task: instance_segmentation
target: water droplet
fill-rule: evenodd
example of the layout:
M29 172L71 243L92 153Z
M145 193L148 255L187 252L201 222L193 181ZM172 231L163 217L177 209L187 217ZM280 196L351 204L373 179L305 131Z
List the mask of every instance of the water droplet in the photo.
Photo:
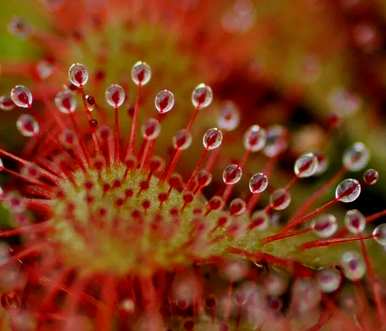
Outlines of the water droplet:
M314 279L306 278L299 278L295 280L295 281L292 287L292 303L293 305L299 313L305 313L311 311L320 305L321 297L321 292L319 287L317 283Z
M263 151L266 156L270 157L274 157L278 155L284 151L287 147L287 130L283 127L279 125L275 125L268 128L266 134L266 141L264 151Z
M366 219L364 215L358 210L357 209L353 209L346 212L345 219L345 224L350 233L357 234L361 233L365 230L366 224Z
M31 115L23 114L18 119L16 123L17 128L22 135L27 137L31 137L36 136L39 132L39 125L37 121Z
M223 28L227 31L231 33L242 33L246 32L254 26L255 20L255 10L254 3L250 0L236 0L233 4L223 15L221 21Z
M377 183L379 179L379 174L377 170L373 169L367 169L363 175L363 178L364 182L368 185L373 185Z
M44 80L48 78L52 75L54 66L48 61L44 60L41 61L39 61L36 66L36 71L38 75L41 80Z
M138 86L143 86L147 84L150 80L152 74L150 66L146 63L142 61L137 61L133 66L131 72L131 77L133 82Z
M216 149L220 147L223 139L223 136L222 131L216 128L211 128L206 131L203 137L203 145L206 150L212 150Z
M244 145L245 149L251 151L251 152L255 152L259 151L264 148L266 141L266 133L264 129L257 125L252 125L246 132L244 136Z
M107 140L112 137L112 131L110 127L106 125L100 125L97 131L98 135L101 140Z
M68 129L64 129L60 135L59 138L61 142L65 148L72 148L76 142L77 141L77 137L75 133L72 130Z
M15 193L14 192L10 192L6 194L5 199L5 203L12 212L17 214L21 213L25 211L25 201L19 196Z
M165 89L158 92L155 98L155 105L156 109L160 114L164 114L170 111L171 111L175 104L175 99L174 94L170 91L166 89Z
M335 234L338 228L338 226L337 221L335 216L331 214L323 214L318 217L312 221L311 226L312 229L317 236L321 238L326 238L330 237Z
M290 204L291 200L291 196L287 189L277 189L271 194L270 199L270 204L273 209L278 210L283 210L287 208Z
M15 105L21 108L30 108L32 104L33 100L32 94L30 90L26 87L22 85L17 85L11 90L10 97L11 99Z
M336 189L335 194L336 199L341 202L348 203L355 201L359 196L361 192L361 186L359 182L355 179L348 178L339 183Z
M9 32L14 35L20 37L24 38L28 36L31 31L31 28L22 18L18 17L13 17L8 26Z
M39 178L40 174L41 174L39 169L36 165L32 164L25 164L21 169L21 174L26 177L33 179L35 179Z
M296 176L300 178L304 178L312 176L316 172L318 165L318 161L316 155L312 153L308 153L301 155L296 161L294 165L294 172Z
M68 72L69 80L73 85L79 88L81 88L86 85L87 82L89 78L89 74L87 69L85 65L78 63L76 63L71 65Z
M246 204L244 200L240 198L236 198L232 200L229 207L229 210L232 215L238 216L242 214L246 211Z
M366 267L364 262L362 258L357 252L353 251L344 252L341 258L341 265L343 269L343 272L346 278L350 280L355 281L359 280L365 275L366 271Z
M263 231L269 228L269 217L265 211L263 210L258 210L260 211L255 211L252 215L250 226L251 228L256 229L259 231Z
M332 110L342 116L346 116L351 115L357 111L361 108L362 100L358 96L342 88L334 89L330 94L328 98L328 102Z
M313 153L316 155L318 163L317 168L315 172L315 175L320 175L324 173L327 169L328 165L328 160L326 156L324 154L320 153Z
M227 131L231 131L235 129L236 129L239 124L240 120L240 116L239 111L234 103L230 101L227 101L220 107L219 112L219 116L217 121L219 128Z
M129 298L125 298L127 299L124 299L120 302L119 307L121 309L127 313L131 314L134 313L135 309L136 306L134 301Z
M89 111L91 112L95 110L96 103L95 98L91 95L86 95L85 98L86 106L88 110Z
M223 172L222 178L224 183L228 185L233 185L240 181L240 180L242 176L242 168L237 164L231 164L226 166Z
M120 85L116 84L112 84L106 89L105 93L105 97L106 101L112 108L117 109L122 106L126 99L126 94L124 90Z
M192 94L192 103L195 108L202 109L207 107L212 103L213 97L213 93L211 88L207 85L203 83L197 85L193 91Z
M381 245L386 246L386 223L378 225L373 231L372 234L375 241Z
M224 267L223 272L226 279L233 283L241 280L248 274L249 268L249 267L246 261L240 260L229 260L231 261L227 261Z
M189 148L191 144L192 140L192 137L189 131L185 129L182 129L178 131L173 138L173 145L175 149L181 150L185 150Z
M67 114L75 112L77 105L77 103L74 94L69 90L65 90L57 93L55 97L55 104L60 112Z
M12 110L15 106L15 105L10 97L6 96L0 96L0 109L4 111L8 111Z
M278 272L274 271L270 271L268 275L263 279L264 289L268 295L276 297L282 296L287 290L288 286L288 279L282 274Z
M197 183L199 186L200 187L204 187L208 186L211 182L212 181L212 177L211 173L204 169L198 172L196 178Z
M222 198L223 197L217 196L213 196L208 202L208 206L210 210L219 210L223 208L224 206L224 202Z
M359 142L357 142L345 151L343 155L343 163L346 168L347 169L351 171L358 171L364 169L368 163L370 157L369 152L367 148L363 143Z
M153 118L149 118L142 126L142 132L144 139L148 140L152 140L156 139L159 135L161 130L161 128L160 124L158 120Z
M249 183L249 188L252 194L255 194L264 192L268 186L268 177L263 173L256 173L250 178Z
M329 269L324 269L318 272L317 276L317 280L320 288L322 292L327 293L331 293L337 290L339 287L341 283L342 278L340 273L338 270L331 268L327 268Z

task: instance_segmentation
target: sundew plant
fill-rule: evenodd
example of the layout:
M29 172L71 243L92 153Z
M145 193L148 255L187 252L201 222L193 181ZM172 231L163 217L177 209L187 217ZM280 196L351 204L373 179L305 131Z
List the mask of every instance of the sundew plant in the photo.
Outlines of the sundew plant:
M151 8L166 13L166 1L156 1L148 7L139 1L101 1L83 8L93 19L93 30L70 30L76 44L62 38L68 22L58 13L58 31L41 31L19 18L12 19L7 26L11 33L44 51L36 63L11 62L2 64L1 86L8 86L0 98L1 130L8 130L10 138L20 137L17 148L0 140L1 203L0 242L0 329L10 331L58 330L101 331L197 331L348 330L384 330L386 318L386 241L385 206L370 198L371 208L360 208L355 203L364 196L373 196L384 171L369 166L371 150L362 140L348 143L338 155L329 153L341 127L352 118L335 112L314 123L315 131L323 131L325 141L314 147L308 142L315 134L299 135L293 123L264 123L222 96L216 101L216 88L223 77L219 70L210 70L211 52L199 53L193 37L201 34L193 27L182 46L177 41L169 45L177 61L184 63L177 74L171 70L173 57L167 67L151 61L160 57L157 47L151 47L143 40L150 55L130 61L127 71L111 72L112 60L106 61L104 44L87 45L97 38L109 41L118 36L103 28L108 22L109 7L126 9L129 4L139 12ZM253 24L247 7L241 7L243 15L235 21L228 17L229 23L243 31ZM225 70L234 71L249 50L248 44L233 60L221 62ZM70 9L71 1L44 1L51 11ZM339 101L341 106L355 108L357 100L344 94ZM130 60L136 51L126 47L121 50L118 61ZM249 99L255 91L238 89L240 99ZM214 61L219 61L221 52L212 47ZM130 28L142 26L141 20L132 20ZM198 66L187 65L197 55ZM185 10L196 1L183 1ZM311 146L299 154L299 145ZM188 52L180 50L190 46L194 48ZM149 42L157 42L158 35Z

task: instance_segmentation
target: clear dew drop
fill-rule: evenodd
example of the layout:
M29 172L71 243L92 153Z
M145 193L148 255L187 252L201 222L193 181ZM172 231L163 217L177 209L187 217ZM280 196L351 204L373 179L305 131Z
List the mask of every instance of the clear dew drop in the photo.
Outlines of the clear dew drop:
M30 108L32 104L33 100L33 97L31 91L26 87L22 85L17 85L11 90L10 97L11 99L15 105L21 108Z
M25 211L26 206L24 201L20 196L13 192L8 192L5 196L5 203L8 207L14 213L19 214Z
M278 155L284 151L287 147L288 143L287 142L287 130L283 127L279 125L275 125L268 128L266 134L266 142L263 153L268 157L274 157Z
M105 98L108 105L115 109L117 109L121 107L125 101L126 99L126 94L124 90L120 85L116 84L112 84L106 89L105 94Z
M227 185L233 185L239 182L242 176L242 168L237 164L229 164L231 165L227 165L223 171L223 175L222 176L223 182Z
M239 111L234 103L230 101L226 101L220 108L219 111L219 115L217 121L218 127L226 131L232 131L238 127L240 120L240 116Z
M363 232L365 230L366 226L366 219L364 215L358 210L357 209L353 209L346 212L344 220L346 227L348 231L354 234L359 234Z
M15 105L10 97L6 96L0 96L0 109L4 111L9 111L13 109L14 109Z
M324 154L320 153L313 153L316 155L318 163L317 168L315 172L315 175L320 175L324 173L327 170L328 166L328 162L329 163L327 158Z
M245 149L252 152L256 152L259 151L264 148L266 141L266 133L264 129L257 125L252 125L246 132L244 136L244 145Z
M61 133L59 137L59 139L62 144L65 148L72 148L75 144L77 142L77 138L76 133L69 129L64 129Z
M327 293L331 293L336 291L339 287L341 283L342 279L340 272L338 270L331 268L327 268L329 269L324 269L318 272L317 276L317 280L320 288L322 292Z
M231 214L231 215L238 216L243 214L246 210L246 204L244 200L240 198L236 198L232 200L229 206L229 210Z
M336 186L335 197L336 199L341 202L348 203L355 201L360 195L361 191L361 185L356 179L348 178L339 183L337 187Z
M359 171L363 169L367 166L370 156L369 152L366 146L361 142L356 142L349 148L344 152L343 157L343 163L346 168L347 169L351 171Z
M269 274L263 279L264 289L268 295L276 297L282 296L287 290L289 285L288 278L282 273L278 271L273 271L273 270L269 272Z
M322 238L326 238L330 237L335 234L338 228L338 225L337 220L335 216L331 214L323 214L318 217L312 221L311 226L311 227L313 231L318 237Z
M159 135L161 130L161 126L158 120L153 118L149 118L142 126L142 134L145 140L152 140L156 139Z
M131 70L131 78L135 85L139 86L143 86L149 83L150 80L152 75L151 67L145 62L141 61L137 61L133 66Z
M313 279L309 278L299 278L295 280L295 281L292 287L292 304L296 310L300 313L305 313L311 311L317 307L318 307L322 298L320 289L317 282Z
M276 190L271 194L270 199L270 206L275 210L283 210L287 208L290 205L291 201L291 196L288 190L282 188Z
M341 116L345 117L353 114L361 108L362 101L359 97L351 92L346 90L343 88L337 88L330 92L330 94L328 98L328 102L330 107L332 111L337 112Z
M81 88L87 84L89 78L89 74L87 69L85 65L79 63L75 63L70 66L68 73L69 81L75 86L79 88Z
M250 178L249 183L249 187L250 191L252 194L256 194L264 192L268 186L268 177L263 173L260 172L255 174Z
M206 170L204 169L198 172L196 176L196 181L200 188L201 187L205 187L209 185L211 183L212 179L212 174Z
M12 18L8 25L8 29L10 33L16 36L23 38L27 37L30 33L31 32L31 28L22 18L18 17L13 17L15 18Z
M192 137L189 131L185 129L182 129L178 131L173 138L173 145L175 149L180 150L185 150L189 148L192 142Z
M18 119L16 123L17 128L22 135L26 137L31 137L36 136L39 132L39 125L37 121L31 115L23 114Z
M203 145L206 150L212 150L216 149L220 147L223 139L223 136L222 131L216 128L211 128L206 131L203 137Z
M224 200L219 196L213 196L208 202L208 206L210 210L221 210L224 206Z
M166 89L162 89L164 90L159 91L156 96L155 99L155 107L158 113L163 114L165 114L172 110L175 104L175 99L174 94L170 91Z
M366 267L364 262L362 258L357 252L353 251L348 251L344 253L343 254L341 258L341 267L342 265L343 272L346 278L352 281L357 281L364 277L366 273Z
M207 85L203 83L201 83L195 87L192 93L192 103L195 108L202 109L208 107L212 103L213 97L213 93L211 88Z
M240 281L245 278L249 270L249 267L246 261L242 260L231 260L226 262L225 266L223 268L223 272L224 278L231 282L235 282Z
M26 177L33 179L35 179L39 178L40 174L41 174L39 169L36 165L32 164L25 164L21 169L21 174Z
M318 160L315 154L311 153L307 153L302 155L295 161L294 168L294 172L296 176L300 178L304 178L309 177L314 175L318 167Z
M251 226L255 229L259 231L263 231L267 229L268 229L270 223L269 221L269 217L265 211L263 210L258 210L253 213L251 219Z
M40 79L43 80L47 79L52 75L54 68L52 64L48 61L44 60L40 61L39 61L36 66L36 71Z
M363 179L366 184L370 186L373 185L374 185L378 182L379 178L379 173L377 170L373 169L367 169L364 173L363 175Z
M386 223L383 223L374 228L373 232L372 233L374 240L379 244L383 246L386 246Z
M77 105L77 103L74 94L69 90L65 90L57 93L54 100L56 106L61 113L68 114L75 112Z
M85 95L85 102L87 109L89 112L93 112L95 110L96 104L95 98L91 95Z

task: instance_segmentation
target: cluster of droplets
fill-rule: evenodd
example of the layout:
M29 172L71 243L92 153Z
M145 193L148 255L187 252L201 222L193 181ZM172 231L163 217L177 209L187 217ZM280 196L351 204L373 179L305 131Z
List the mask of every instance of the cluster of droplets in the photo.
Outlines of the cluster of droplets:
M192 211L198 220L195 219L197 233L207 231L207 225L199 220L200 216L220 211L228 205L227 212L220 215L215 228L228 226L229 234L239 237L245 234L237 235L240 229L231 221L247 214L249 220L247 231L257 230L261 232L268 230L273 220L273 211L283 211L291 205L291 188L298 180L320 175L326 170L328 162L325 156L320 153L309 152L301 155L294 162L293 177L285 187L275 189L270 187L269 174L262 171L256 172L249 178L248 187L251 195L248 201L235 197L227 204L234 186L240 182L245 171L245 163L252 153L262 152L266 157L274 159L287 149L287 131L283 127L276 125L264 129L258 125L252 125L246 131L243 138L244 154L241 160L225 166L222 173L222 181L225 186L223 195L214 195L206 202L204 210L197 209ZM314 279L297 279L292 287L293 305L298 312L303 312L318 306L321 300L320 292L329 293L337 291L342 283L342 273L348 280L357 281L366 275L366 264L362 256L355 251L347 251L342 254L339 264L340 269L331 267L320 270ZM170 188L184 185L181 176L173 173L179 154L190 147L193 140L191 130L195 117L201 110L210 106L213 99L212 89L208 85L201 83L193 90L191 98L194 109L194 113L187 126L174 134L172 141L174 156L163 173L165 165L162 159L153 158L147 163L151 177L155 171L160 174L159 179L170 184ZM90 114L96 107L95 99L83 92L90 76L87 69L83 64L73 64L68 71L69 85L55 95L54 102L59 112L72 117L77 108L77 91L81 94L83 102ZM221 146L227 132L237 128L240 118L237 108L233 103L227 102L221 106L217 127L206 130L202 138L204 156L213 156ZM154 105L158 116L145 120L140 129L145 145L154 142L160 135L162 118L173 109L175 102L173 92L164 89L155 94ZM368 168L363 174L363 185L358 179L346 178L337 185L331 204L336 202L351 203L359 197L364 186L374 185L379 179L378 171ZM297 226L313 218L308 229L322 239L332 238L338 231L338 223L336 216L317 209L318 213L305 214L291 220ZM173 209L169 212L173 218L195 199L197 192L210 185L213 179L210 168L201 168L202 164L198 162L181 194L183 205L180 210ZM184 275L174 280L172 288L172 298L181 309L192 305L202 296L200 286L195 277L191 275ZM356 143L343 153L343 171L361 171L366 167L369 160L369 153L364 143ZM282 304L280 297L287 291L288 281L272 272L265 280L265 291L268 295L268 306L274 310L280 311ZM24 86L18 85L11 90L10 98L2 97L0 103L3 110L9 110L16 106L23 109L31 109L33 100L31 91ZM351 209L346 212L344 223L348 232L355 236L362 236L366 229L367 219L359 210ZM127 100L125 89L116 83L105 88L105 102L117 113ZM144 62L140 61L134 64L131 73L132 82L140 89L151 80L151 67ZM24 136L33 137L39 134L39 123L31 116L23 113L17 121L17 127ZM5 193L0 189L0 197L16 213L20 214L27 209L24 199L13 193ZM69 149L78 144L83 148L81 138L78 133L64 128L59 137L60 142ZM245 269L241 263L229 263L224 272L233 284L246 276ZM42 169L27 162L20 171L21 177L38 182ZM370 237L383 246L386 246L386 225L382 224L375 227ZM264 210L255 210L253 200L268 190L270 194L269 203ZM249 287L245 286L235 292L235 304L242 307L248 300ZM114 134L108 126L100 125L98 129L98 137L102 140L107 140L118 134L119 126L115 128ZM172 189L167 192L159 192L155 199L159 201L161 209ZM132 169L137 163L136 157L125 156L124 161L128 169ZM150 180L140 182L139 195L150 186ZM123 305L128 310L133 310L134 301L126 300ZM103 161L95 160L93 166L98 170L103 169ZM147 200L142 203L143 210L148 210L153 201ZM117 207L124 205L124 198L116 202ZM140 167L147 161L144 155L139 163ZM133 196L133 191L126 190L127 198ZM133 213L131 217L140 219L140 213ZM0 171L6 170L0 158ZM86 182L85 189L91 191L93 183L88 186ZM111 185L118 187L123 183L115 183ZM358 237L361 241L367 238Z

